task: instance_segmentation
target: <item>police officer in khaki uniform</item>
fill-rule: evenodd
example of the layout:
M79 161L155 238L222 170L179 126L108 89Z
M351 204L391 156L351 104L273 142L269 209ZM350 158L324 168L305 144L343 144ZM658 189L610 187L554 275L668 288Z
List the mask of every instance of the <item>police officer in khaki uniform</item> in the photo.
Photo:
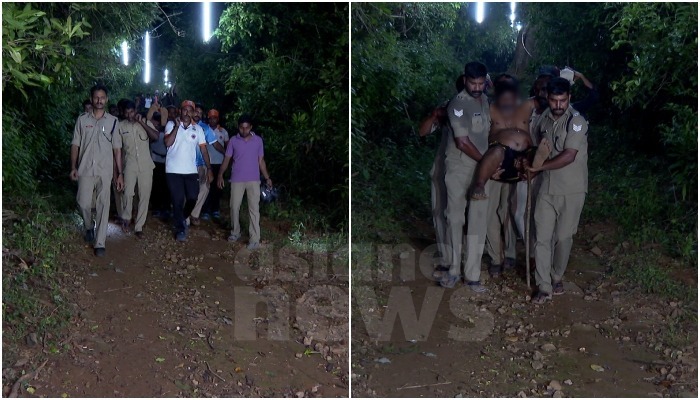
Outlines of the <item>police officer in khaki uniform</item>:
M551 299L551 295L564 294L562 278L566 270L573 242L573 236L576 232L587 191L588 178L587 161L587 121L570 104L570 84L568 80L558 77L550 80L547 86L547 96L549 107L540 118L536 131L540 137L547 139L552 149L549 158L540 168L529 168L534 172L542 171L540 187L534 212L536 231L535 257L536 263L536 280L538 291L531 301L537 304L541 304Z
M105 245L110 203L110 186L115 168L117 172L115 179L118 190L122 190L124 185L121 161L121 137L118 133L118 120L104 111L108 100L108 93L107 88L101 85L96 85L90 90L93 109L91 113L84 113L77 119L71 144L71 167L70 178L78 183L77 202L84 220L85 234L86 241L90 242L94 241L95 256L105 256ZM96 216L93 226L92 210L93 196L96 192L95 202Z
M133 203L136 188L138 184L138 209L134 229L136 237L143 238L143 227L146 220L153 180L153 172L155 165L152 160L150 149L150 141L158 141L159 133L151 123L136 113L135 104L131 101L127 101L124 108L125 119L119 122L119 133L121 137L124 175L124 192L122 198L122 214L120 215L124 229L127 230L132 217Z
M463 233L468 192L478 162L488 147L488 138L490 119L488 99L484 94L487 71L483 63L471 62L465 65L465 89L448 103L447 114L453 138L448 141L445 162L445 181L447 192L447 206L446 210L447 228L447 254L443 255L449 271L440 282L443 287L453 288L460 277L460 264L464 239ZM480 267L486 233L486 218L489 211L495 212L494 204L486 199L471 203L469 208L466 243L467 258L464 273L466 282L474 291L481 292L486 290L480 283ZM489 181L486 186L487 194L494 187Z

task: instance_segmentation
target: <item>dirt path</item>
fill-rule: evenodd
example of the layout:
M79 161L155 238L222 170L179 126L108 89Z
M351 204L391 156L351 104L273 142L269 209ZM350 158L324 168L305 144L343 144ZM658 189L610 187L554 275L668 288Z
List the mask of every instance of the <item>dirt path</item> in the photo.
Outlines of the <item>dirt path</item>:
M125 235L110 223L106 258L94 258L90 248L76 240L67 253L79 312L73 320L68 337L61 340L57 348L42 357L50 359L38 378L30 381L36 397L176 397L301 396L346 397L348 392L347 313L313 313L327 298L344 292L347 310L347 278L313 269L314 275L303 271L312 258L330 259L338 254L298 254L294 257L277 254L287 235L269 221L263 221L262 229L269 240L261 251L250 256L243 243L230 244L225 239L226 231L209 221L192 228L185 244L174 241L166 224L151 218L146 227L147 238L139 240L132 234ZM335 331L323 330L316 326L334 327Z
M677 333L680 338L688 332L674 332L673 320L682 305L663 301L654 296L643 295L610 277L598 256L590 251L597 246L603 252L613 251L612 234L605 226L585 226L576 237L569 268L566 273L567 293L542 306L531 306L524 280L524 260L517 261L522 269L491 280L483 270L482 277L490 291L484 295L476 295L464 286L445 291L419 271L432 271L431 261L405 248L394 248L394 279L390 282L353 284L352 381L353 396L392 397L561 397L626 397L697 396L697 325L686 343L668 346ZM393 299L410 292L415 314L385 325L386 339L376 340L383 317L401 307ZM411 237L411 248L422 250L433 240L431 226L420 222ZM415 279L401 279L398 265L403 264L415 267ZM404 321L413 318L426 321L412 326ZM377 297L376 304L365 299ZM518 255L525 253L521 245Z

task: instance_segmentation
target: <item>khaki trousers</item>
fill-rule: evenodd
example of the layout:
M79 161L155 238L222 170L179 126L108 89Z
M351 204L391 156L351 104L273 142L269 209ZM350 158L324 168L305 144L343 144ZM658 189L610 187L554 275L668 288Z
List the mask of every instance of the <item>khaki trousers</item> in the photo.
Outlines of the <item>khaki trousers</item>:
M78 179L78 190L76 199L84 222L84 229L93 229L93 222L92 211L94 198L96 211L95 226L96 233L94 247L97 248L104 248L106 240L109 216L110 200L110 190L112 178L111 174L102 176L80 176Z
M124 176L124 182L125 186L122 198L122 205L123 203L121 218L126 221L130 222L132 217L133 202L137 184L138 186L138 207L134 230L137 232L142 231L147 217L150 198L153 180L153 170L139 172L131 171L125 171Z
M573 242L573 236L577 231L580 216L585 200L585 193L566 195L557 195L539 194L534 214L534 218L537 231L535 249L536 271L536 282L540 291L552 294L552 281L560 281L566 270Z
M208 182L207 171L206 165L198 167L199 185L199 192L198 196L197 201L194 208L191 213L191 216L195 218L199 218L202 208L204 205L208 195L210 188L210 183Z
M490 179L486 184L485 189L489 199L469 202L469 209L467 213L467 194L473 179L476 164L470 160L466 160L467 156L463 154L458 157L447 157L445 163L446 170L445 177L445 183L447 191L447 202L446 215L447 223L446 238L447 252L444 256L445 262L450 268L450 275L460 276L460 260L465 256L464 278L470 281L479 281L481 274L481 258L483 254L489 215L496 212L497 202L489 201L490 198L496 198L495 187ZM464 236L464 228L466 222L468 235Z
M111 185L114 196L117 215L120 219L121 218L123 213L124 213L123 204L123 191L117 191L116 186L116 182L112 181Z
M486 250L491 260L491 265L502 265L504 256L503 250L505 246L505 257L515 258L515 250L516 240L515 233L512 226L512 220L510 216L510 206L511 190L514 186L513 184L496 181L491 182L496 187L492 190L497 194L494 198L489 197L489 200L496 203L497 211L489 214L489 218L487 232L487 243Z
M445 181L445 162L444 157L436 157L430 173L431 175L431 200L433 221L438 249L440 253L442 261L440 263L443 265L450 265L444 261L449 250L446 245L447 241L447 222L446 218L447 196L447 191Z
M260 181L250 181L248 182L231 182L231 189L230 205L231 211L231 222L233 229L231 232L232 235L240 236L241 231L240 218L240 209L244 194L247 194L247 203L249 215L249 229L250 243L258 243L260 240L260 228L259 224L260 216L259 212L260 190Z

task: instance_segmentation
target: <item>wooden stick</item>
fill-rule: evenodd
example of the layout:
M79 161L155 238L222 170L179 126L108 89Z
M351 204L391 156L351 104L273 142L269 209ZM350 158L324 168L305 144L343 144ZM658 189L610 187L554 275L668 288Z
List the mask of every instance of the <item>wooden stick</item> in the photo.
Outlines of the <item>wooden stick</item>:
M215 376L221 380L221 381L226 382L226 380L220 376L215 372L211 369L207 361L205 359L205 364L208 370Z
M429 387L434 386L451 384L451 382L441 382L443 383L427 384L422 385L404 386L400 387L395 390L410 389L418 388Z
M527 191L525 225L525 235L526 257L526 282L528 290L531 290L530 273L530 242L531 200L532 192L531 177L531 173L528 169L527 174Z
M116 288L112 289L108 289L103 291L104 293L118 291L122 290L126 290L132 288L131 286L126 286L128 287Z
M14 384L8 397L13 398L18 397L20 387L23 382L27 380L36 378L40 370L45 366L49 359L47 359L34 371L26 374L20 377Z

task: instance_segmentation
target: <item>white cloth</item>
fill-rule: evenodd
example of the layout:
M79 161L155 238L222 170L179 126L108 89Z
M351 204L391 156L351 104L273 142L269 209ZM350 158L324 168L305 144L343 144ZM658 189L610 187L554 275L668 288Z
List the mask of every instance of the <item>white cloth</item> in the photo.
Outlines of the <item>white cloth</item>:
M186 129L181 122L173 145L168 148L166 159L166 173L185 174L197 174L196 159L197 149L200 144L206 144L204 133L201 127L192 122ZM165 131L169 135L175 126L174 122L170 121L166 124Z
M214 148L213 144L208 144L208 150L211 164L222 164L224 159L224 153L220 152ZM212 130L216 136L216 140L220 143L225 152L226 147L226 143L229 139L229 135L227 131L222 127L220 126Z

